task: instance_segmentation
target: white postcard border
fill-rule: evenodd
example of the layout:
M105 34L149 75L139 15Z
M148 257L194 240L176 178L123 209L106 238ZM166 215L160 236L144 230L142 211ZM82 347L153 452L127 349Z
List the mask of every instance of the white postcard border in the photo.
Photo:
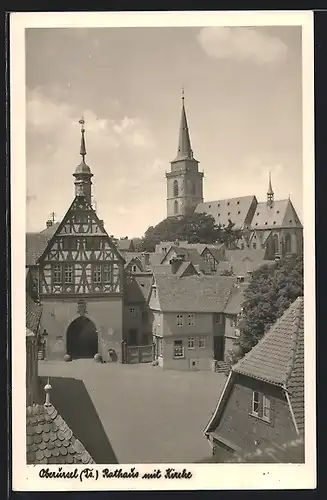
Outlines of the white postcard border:
M296 489L315 488L316 483L315 362L315 215L314 195L314 97L313 82L314 68L313 11L218 12L192 12L130 12L116 13L74 12L56 13L12 13L10 21L10 66L11 168L11 215L12 314L12 488L18 491L114 490L273 489ZM192 472L192 478L187 480L105 479L92 480L68 479L43 479L39 477L40 466L26 466L26 443L25 420L26 411L25 382L25 262L26 163L25 146L26 101L25 76L25 28L101 27L136 26L140 27L189 26L247 26L302 25L303 97L303 178L305 286L305 412L306 417L305 436L305 464L274 464L270 465L246 464L152 464L94 466L100 477L104 468L130 470L132 466L141 474L160 468L163 472L166 468L185 469ZM63 465L62 471L75 470L75 466ZM58 471L60 466L48 466L51 471ZM77 467L78 474L84 467Z

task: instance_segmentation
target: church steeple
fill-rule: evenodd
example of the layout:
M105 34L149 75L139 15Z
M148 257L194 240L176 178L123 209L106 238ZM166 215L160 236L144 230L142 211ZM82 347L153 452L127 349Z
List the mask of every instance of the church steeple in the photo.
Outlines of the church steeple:
M171 163L171 168L170 172L166 172L167 186L167 216L170 217L182 216L193 213L198 204L203 202L203 172L199 172L199 162L194 158L190 138L185 108L184 88L182 90L182 105L180 125L177 156Z
M177 161L187 159L193 159L193 151L192 151L190 138L185 108L185 103L184 88L182 88L182 104L181 117L179 134L178 149L176 159L173 161Z
M274 202L274 193L272 188L271 179L271 172L269 172L269 182L267 194L267 204L268 206L272 206Z
M75 178L74 185L75 183L75 196L85 196L87 201L91 206L91 196L92 198L91 188L92 184L91 179L93 175L90 168L85 161L86 152L85 137L85 129L84 127L85 123L84 118L80 118L82 119L78 121L81 126L81 133L80 154L82 157L81 163L77 166L75 171L73 175Z

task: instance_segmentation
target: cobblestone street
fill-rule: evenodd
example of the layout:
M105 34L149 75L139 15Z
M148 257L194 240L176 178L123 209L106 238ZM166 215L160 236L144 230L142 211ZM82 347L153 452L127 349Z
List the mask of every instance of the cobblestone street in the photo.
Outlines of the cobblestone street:
M125 463L191 463L210 456L210 447L203 435L203 430L213 412L226 379L225 375L209 372L190 372L164 371L149 364L122 365L118 364L98 364L91 360L77 360L70 363L45 361L39 362L39 374L43 382L49 377L53 387L51 398L59 411L72 427L73 432L82 438L84 433L84 444L97 462L102 461Z

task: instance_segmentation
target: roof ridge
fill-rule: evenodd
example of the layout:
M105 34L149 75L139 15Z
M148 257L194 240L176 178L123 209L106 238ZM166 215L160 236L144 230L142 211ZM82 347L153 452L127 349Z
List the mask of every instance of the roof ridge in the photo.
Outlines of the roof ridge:
M286 374L285 386L286 386L291 376L293 369L297 351L298 348L299 330L301 319L301 312L300 310L302 306L303 302L297 306L296 302L300 302L300 297L298 297L293 304L295 309L294 312L294 324L291 336L294 334L291 350L290 348L290 357L288 367Z

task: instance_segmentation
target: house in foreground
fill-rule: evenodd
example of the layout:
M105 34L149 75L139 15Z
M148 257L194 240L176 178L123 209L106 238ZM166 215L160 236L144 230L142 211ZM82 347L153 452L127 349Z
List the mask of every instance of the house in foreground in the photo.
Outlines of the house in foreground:
M304 314L303 297L298 297L252 350L232 368L215 410L204 432L212 447L212 452L216 462L233 461L236 456L241 457L245 454L254 454L259 449L284 446L286 442L304 438ZM288 457L287 462L299 462L298 455Z

